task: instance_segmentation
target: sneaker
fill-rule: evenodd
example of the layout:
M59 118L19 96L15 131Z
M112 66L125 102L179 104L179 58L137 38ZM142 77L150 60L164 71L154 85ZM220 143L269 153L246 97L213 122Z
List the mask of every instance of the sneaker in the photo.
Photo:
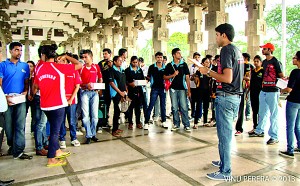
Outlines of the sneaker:
M133 130L133 124L131 122L128 126L129 131L130 130Z
M61 149L66 149L66 142L65 141L61 141L59 142L60 148Z
M95 142L99 142L100 140L94 136L90 139Z
M220 167L221 163L221 161L212 161L212 165L216 167Z
M144 130L148 130L149 128L149 124L145 124L144 126Z
M13 154L12 151L13 150L12 146L10 146L7 152L8 155L12 155ZM2 143L2 142L1 141L1 143Z
M36 150L36 155L43 156L47 156L48 152L47 150L43 149L39 150Z
M159 121L159 117L154 117L153 120L154 122L158 122Z
M264 133L259 134L253 131L253 132L248 133L249 135L249 137L264 137Z
M81 127L81 131L84 132L86 132L85 127Z
M9 179L11 180L4 180L6 181L0 180L0 184L1 186L5 186L13 184L15 180L13 179Z
M267 141L267 145L271 145L275 144L279 142L277 139L273 139L271 138Z
M139 129L143 129L143 125L140 123L135 126Z
M176 131L180 128L174 125L171 129L171 131Z
M241 131L237 131L235 134L235 136L239 136L243 134L242 133Z
M14 159L26 160L30 160L34 157L29 155L28 155L24 153L21 153L18 157L14 157Z
M121 137L121 134L116 131L114 132L112 132L112 136L117 137Z
M195 120L194 119L193 117L189 117L189 120L190 122Z
M168 128L168 126L166 122L162 122L162 127L164 128Z
M110 128L112 127L108 124L106 124L101 127L103 128Z
M87 138L85 144L91 144L91 138Z
M300 152L300 148L294 148L294 154L299 154Z
M286 152L288 151L280 151L279 154L280 155L284 157L290 158L294 158L294 153Z
M190 127L186 127L183 129L187 132L191 132L191 131Z
M99 127L97 131L97 133L101 134L103 132L101 127Z
M80 135L78 136L84 135L82 134L84 133L79 130L77 130L76 133L76 135Z
M71 140L71 144L75 147L79 147L80 146L80 142L76 139L72 141Z
M218 170L217 172L211 173L206 175L207 178L214 180L221 181L230 180L231 176L226 176L220 172Z

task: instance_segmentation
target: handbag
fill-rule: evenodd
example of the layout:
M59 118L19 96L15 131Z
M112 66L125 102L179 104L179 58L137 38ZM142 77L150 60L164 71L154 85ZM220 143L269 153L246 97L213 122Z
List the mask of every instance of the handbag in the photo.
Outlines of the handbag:
M120 112L123 113L127 112L128 109L130 105L131 101L132 100L128 98L128 96L127 96L123 98L122 97L120 103L119 104Z
M8 109L7 100L5 95L2 89L2 87L0 87L0 112L4 112Z
M170 88L172 84L171 78L166 80L165 79L164 86L164 87L167 92ZM173 65L172 64L170 65L174 68L173 69L175 73L175 69Z

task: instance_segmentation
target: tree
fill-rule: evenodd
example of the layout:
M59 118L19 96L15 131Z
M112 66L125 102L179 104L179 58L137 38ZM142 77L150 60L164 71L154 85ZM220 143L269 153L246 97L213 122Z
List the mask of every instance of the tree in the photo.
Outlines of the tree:
M153 41L154 40L150 39L148 41L147 39L146 46L144 48L140 49L139 48L138 55L138 56L144 58L145 64L148 65L152 64L153 62L152 63L153 49Z
M180 32L174 32L170 37L167 45L168 59L168 61L171 61L172 57L172 49L175 48L180 48L182 55L185 59L188 55L189 57L189 44L187 42L187 38L188 38L187 34L184 34Z
M287 59L286 64L286 75L290 74L291 70L295 68L292 64L292 58L297 51L299 50L300 36L300 18L299 20L300 14L300 4L291 7L287 7L287 33L286 40L287 38L286 59ZM274 44L276 49L274 52L274 54L279 60L281 56L281 49L282 45L281 41L282 33L282 24L281 26L282 20L282 12L281 5L278 5L268 13L266 19L267 25L267 29L268 33L273 33L268 36L274 35L274 37L273 38L269 38L266 42L270 42Z

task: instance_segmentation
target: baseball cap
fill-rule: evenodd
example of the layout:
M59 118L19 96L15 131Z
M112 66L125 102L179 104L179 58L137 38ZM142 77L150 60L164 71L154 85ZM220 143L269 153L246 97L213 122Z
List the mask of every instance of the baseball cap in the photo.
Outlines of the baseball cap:
M259 47L262 48L267 48L271 50L272 51L276 50L275 49L275 46L274 45L270 43L267 43Z

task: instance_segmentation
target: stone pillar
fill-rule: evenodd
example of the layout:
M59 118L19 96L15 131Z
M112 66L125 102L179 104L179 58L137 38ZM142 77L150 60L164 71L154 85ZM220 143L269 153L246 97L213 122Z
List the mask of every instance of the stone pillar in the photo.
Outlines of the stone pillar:
M112 26L108 25L105 25L104 28L104 43L103 47L101 51L105 48L108 48L112 50L113 52L113 33Z
M190 55L188 55L192 58L194 52L201 52L201 46L203 43L203 33L201 30L201 28L203 20L202 12L202 8L203 7L194 5L189 7L189 13L188 18L190 27L190 31L188 35L188 42L190 46Z
M247 53L249 53L251 57L252 60L255 55L261 55L261 50L259 47L262 43L262 38L266 33L266 23L264 19L263 21L263 13L265 5L265 0L246 0L246 8L248 12L248 21L246 21L245 28L245 34L247 37Z
M208 14L205 15L205 30L208 31L208 50L206 50L206 54L214 55L218 54L220 49L218 47L216 43L215 29L217 26L226 22L228 22L228 15L229 14L225 13L225 0L210 0L208 4Z
M114 28L113 29L113 46L112 50L113 48L112 52L114 55L118 55L118 50L122 47L121 44L120 40L121 36L121 28L116 28L118 27Z
M24 61L26 62L30 60L30 41L27 39L25 39L24 52Z
M153 45L154 51L152 55L154 56L155 53L159 51L163 53L165 55L167 55L167 43L169 36L169 31L167 27L167 23L168 5L168 1L166 0L154 0L153 3L154 3L153 12L154 19L153 32Z
M72 53L74 54L78 54L79 56L79 41L78 40L74 40L72 44Z
M133 28L133 55L136 55L137 57L138 53L138 46L137 42L138 36L138 29L137 28Z
M130 14L128 14L123 16L123 25L122 23L123 32L122 47L126 49L127 49L127 56L128 56L126 62L128 66L130 60L128 58L132 58L130 57L133 56L134 52L134 41L133 43L134 37L133 39L134 35L133 31L134 25L134 16Z
M98 48L97 47L98 42L99 44L98 40L98 36L96 32L92 33L91 32L90 39L91 39L90 42L91 50L93 53L93 60L95 64L99 64L98 63L100 59L100 52Z
M72 45L71 44L67 44L66 46L65 44L65 50L63 51L68 52L73 52L72 47Z
M5 60L6 60L7 56L7 44L4 40L0 41L2 42L2 61Z

